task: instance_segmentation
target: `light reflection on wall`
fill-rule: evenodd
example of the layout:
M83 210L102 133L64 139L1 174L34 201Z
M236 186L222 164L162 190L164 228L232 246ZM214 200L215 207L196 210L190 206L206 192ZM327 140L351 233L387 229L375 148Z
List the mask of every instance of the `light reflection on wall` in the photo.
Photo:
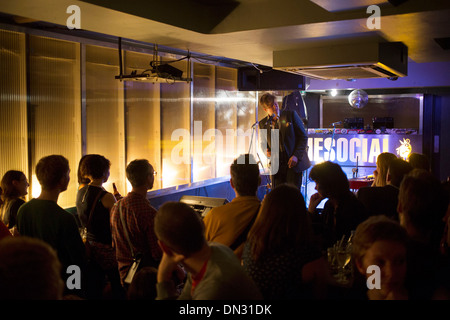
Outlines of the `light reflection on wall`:
M2 136L1 169L5 172L9 169L20 169L28 175L31 187L28 198L40 196L41 188L34 173L35 164L41 157L51 154L61 154L70 161L71 177L69 189L61 194L59 204L64 207L74 207L78 186L76 173L81 154L101 154L111 161L110 179L103 185L107 191L113 192L112 183L116 184L119 192L124 196L132 189L125 173L126 164L135 159L148 159L158 173L155 179L154 189L166 188L229 175L229 166L238 155L248 152L250 137L247 133L255 121L256 101L256 92L238 92L237 87L237 69L213 65L202 65L192 83L157 84L128 82L120 82L114 78L119 72L117 51L101 44L84 46L85 54L81 55L80 42L71 40L59 40L30 35L30 50L26 50L26 33L6 34L2 32L0 38L3 47L8 49L0 54L7 63L6 69L9 82L0 88L1 95L12 101L4 101L0 113ZM126 73L147 68L153 54L126 51L123 62ZM194 153L192 142L193 135L192 126L196 120L202 121L200 154ZM188 134L177 140L171 139L172 133L180 128ZM186 73L186 62L171 64ZM184 161L179 162L172 157L176 154ZM85 66L85 72L80 73L80 65ZM9 56L10 51L21 55ZM194 157L202 161L192 163ZM82 82L85 87L84 91L80 89Z
M31 180L31 184L32 188L31 193L32 198L36 198L40 195L41 191L41 187L37 178L35 174L33 174Z
M169 159L163 159L163 168L162 177L163 187L165 188L175 186L179 184L178 178L179 174L179 172Z

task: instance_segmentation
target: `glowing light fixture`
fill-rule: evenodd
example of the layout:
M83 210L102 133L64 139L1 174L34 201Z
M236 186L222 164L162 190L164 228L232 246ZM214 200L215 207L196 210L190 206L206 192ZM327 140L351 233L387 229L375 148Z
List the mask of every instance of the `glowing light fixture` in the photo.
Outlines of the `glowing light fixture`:
M352 108L359 109L363 108L368 102L368 95L364 90L356 89L358 90L354 90L349 94L348 99L349 103Z
M397 153L402 159L406 161L411 153L412 151L412 147L410 143L410 139L405 139L404 137L402 142L402 140L399 140L400 144L400 146L396 149Z

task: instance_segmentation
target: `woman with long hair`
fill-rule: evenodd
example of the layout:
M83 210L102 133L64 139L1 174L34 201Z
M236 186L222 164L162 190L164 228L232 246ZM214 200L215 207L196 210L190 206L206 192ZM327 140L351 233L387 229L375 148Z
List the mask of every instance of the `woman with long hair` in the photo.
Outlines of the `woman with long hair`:
M324 298L326 294L326 284L329 278L327 266L321 252L314 242L313 238L311 222L307 213L304 199L298 188L288 185L281 185L274 189L265 197L257 217L248 235L242 258L242 264L259 288L265 299L288 299L311 298L311 294L318 298Z
M28 190L27 190L29 186L28 181L24 173L20 171L14 170L8 170L4 175L1 181L1 185L0 192L1 195L0 200L0 209L1 219L4 224L10 229L14 228L16 224L17 213L21 205L25 203L24 196L28 194Z
M372 186L381 187L385 186L387 183L386 179L389 166L391 162L397 158L395 154L387 152L382 152L384 153L380 153L377 157L376 164L377 166L373 173L374 173L374 180L372 184Z
M339 164L328 161L315 165L310 172L310 179L316 183L316 187L317 193L311 195L308 210L312 216L315 232L321 239L322 243L322 249L328 248L344 236L349 237L352 231L363 221L368 217L367 212L364 206L349 189L349 184L347 176ZM328 199L325 204L321 214L318 214L316 207L323 199Z

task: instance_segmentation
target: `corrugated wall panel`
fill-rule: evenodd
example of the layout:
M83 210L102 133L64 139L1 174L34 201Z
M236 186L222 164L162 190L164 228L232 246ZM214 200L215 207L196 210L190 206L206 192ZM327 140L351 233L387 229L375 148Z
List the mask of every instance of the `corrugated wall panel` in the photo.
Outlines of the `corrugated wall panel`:
M26 67L25 44L25 34L3 30L0 30L0 72L2 76L0 78L0 175L2 176L7 170L19 170L23 172L28 176L27 128L27 108L26 85Z

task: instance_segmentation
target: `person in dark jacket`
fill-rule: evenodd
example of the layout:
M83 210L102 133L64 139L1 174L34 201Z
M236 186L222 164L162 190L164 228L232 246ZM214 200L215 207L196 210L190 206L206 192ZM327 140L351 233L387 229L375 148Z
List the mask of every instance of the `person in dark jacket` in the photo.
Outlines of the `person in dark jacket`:
M259 122L260 136L260 143L262 151L266 153L267 157L271 157L272 183L272 188L284 183L292 184L300 188L302 177L302 172L310 167L311 165L307 152L307 144L308 138L302 121L296 111L290 110L280 110L275 96L269 93L265 93L260 98L260 104L268 115ZM278 137L277 141L272 141L272 137L274 138Z

